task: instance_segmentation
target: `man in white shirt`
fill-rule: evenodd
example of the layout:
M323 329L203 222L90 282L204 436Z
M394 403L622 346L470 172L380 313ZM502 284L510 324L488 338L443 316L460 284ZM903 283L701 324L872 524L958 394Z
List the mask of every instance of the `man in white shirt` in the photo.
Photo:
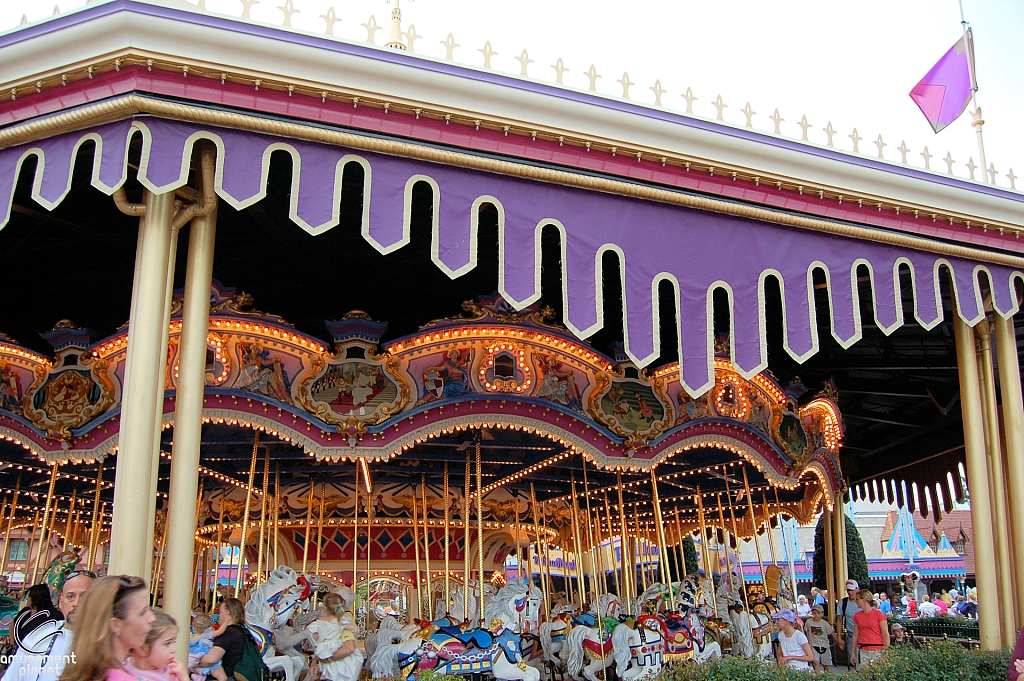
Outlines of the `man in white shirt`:
M929 596L927 594L922 595L922 599L918 606L918 611L921 617L935 617L941 610L941 608L932 603Z
M62 586L58 606L66 619L60 623L50 619L35 628L22 640L17 641L18 646L11 657L10 664L0 681L57 681L70 657L74 616L80 597L89 587L95 578L95 574L84 570L77 570L68 573Z

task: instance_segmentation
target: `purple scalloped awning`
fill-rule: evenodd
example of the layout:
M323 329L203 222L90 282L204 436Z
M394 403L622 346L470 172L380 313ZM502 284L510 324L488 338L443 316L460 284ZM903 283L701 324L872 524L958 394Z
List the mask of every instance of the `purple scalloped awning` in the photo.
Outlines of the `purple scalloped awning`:
M144 144L139 180L152 191L167 191L185 184L193 142L210 138L218 145L217 193L235 208L241 209L263 199L271 153L281 149L293 157L290 218L313 235L338 225L343 166L352 161L363 165L365 177L362 236L385 255L409 242L411 184L425 180L435 191L433 261L454 279L476 266L476 216L482 203L495 204L499 215L499 289L508 301L519 309L540 298L539 232L551 223L561 231L566 323L575 334L584 339L603 326L600 292L602 253L610 250L619 257L624 278L625 351L641 367L659 357L657 282L668 279L677 290L682 383L691 394L701 394L713 385L711 298L715 287L727 290L732 308L733 361L747 378L767 367L763 295L765 277L776 277L783 290L786 351L802 362L818 350L811 272L820 267L828 277L833 335L845 348L862 337L855 269L863 264L871 269L876 324L888 334L904 323L898 288L898 267L910 267L915 287L914 318L927 329L942 321L939 273L943 266L952 273L960 315L972 325L983 317L977 269L984 269L992 281L996 309L1005 316L1018 310L1012 281L1023 274L1009 268L774 225L653 202L333 146L223 128L139 117L0 151L0 227L8 221L14 186L22 161L33 154L40 158L32 198L51 210L67 195L77 148L91 140L100 145L94 163L92 184L109 194L126 179L128 139L141 132Z

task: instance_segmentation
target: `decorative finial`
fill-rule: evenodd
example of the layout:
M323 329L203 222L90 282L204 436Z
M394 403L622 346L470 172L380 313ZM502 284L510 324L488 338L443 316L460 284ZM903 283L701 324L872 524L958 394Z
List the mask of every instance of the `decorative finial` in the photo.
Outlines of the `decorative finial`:
M597 73L596 68L594 64L592 64L587 72L584 74L588 76L590 82L589 89L591 91L596 91L596 82L601 76Z
M408 30L402 33L406 38L409 52L414 52L414 42L423 36L417 34L414 24L410 23Z
M969 171L969 175L971 180L975 180L975 171L977 167L973 160L973 157L969 157L969 162L965 164Z
M880 133L877 138L873 143L878 149L878 158L884 159L883 148L888 145L883 141L883 139Z
M781 115L778 109L776 108L772 116L768 117L774 122L774 134L781 135L781 124L785 119Z
M528 65L535 62L529 58L527 50L524 48L520 56L514 57L521 63L521 76L528 76Z
M903 164L907 164L907 153L911 150L906 145L904 139L900 145L897 149L901 154L901 161Z
M568 69L564 64L563 60L560 56L556 61L556 63L551 66L556 72L556 84L563 84L563 73L567 71Z
M951 175L953 174L953 170L954 160L949 151L946 156L943 160L947 165L947 173Z
M282 11L284 17L282 26L291 27L291 19L292 15L300 12L294 6L293 0L285 0L284 4L277 8Z
M749 100L741 111L744 113L746 121L745 123L746 127L752 127L752 118L757 113L753 110Z
M987 181L991 184L996 185L996 175L997 173L994 167L994 163L991 163L987 172L988 174Z
M809 141L808 134L808 129L813 125L808 122L806 115L803 115L801 119L797 124L802 130L802 141Z
M1016 189L1015 184L1016 177L1013 172L1011 167L1006 175L1008 179L1010 184L1010 188L1014 190Z
M848 136L853 142L853 153L859 153L859 142L863 139L858 133L857 129L854 127L852 134Z
M924 162L924 168L930 170L930 160L932 157L926 145L923 152L920 154L923 158Z
M453 60L454 58L453 53L455 48L461 46L456 43L452 33L449 33L446 39L439 42L446 47L446 60Z
M400 0L394 0L395 4L391 12L391 20L389 37L385 46L390 48L405 51L407 46L402 42L401 17Z
M661 100L662 96L667 90L663 89L661 84L660 79L657 79L654 86L649 89L655 93L655 106L662 106L662 102Z
M334 24L339 22L342 20L337 17L334 7L330 6L324 15L320 15L320 18L324 19L326 23L326 27L325 34L333 36L334 35L333 28Z
M827 136L827 146L834 147L833 138L837 131L833 127L830 120L827 125L823 130Z
M688 87L685 93L680 96L687 101L686 113L691 114L693 113L692 107L694 100L695 102L698 98L694 96L690 87Z
M622 86L623 90L622 94L622 98L629 99L629 89L634 83L629 80L628 72L624 72L622 78L616 81Z
M20 21L20 25L27 25L28 23L27 15L23 14Z
M492 48L490 41L486 41L484 47L477 50L483 54L484 60L483 64L484 68L491 68L491 57L497 54Z
M259 4L259 0L240 0L243 6L242 12L240 16L244 19L251 19L250 12L252 6Z
M367 31L367 37L366 42L370 44L375 44L375 33L383 28L376 23L375 15L371 15L367 22L361 24Z
M723 115L723 110L729 106L723 102L720 93L712 104L716 107L717 112L716 119L721 121L724 120Z
M58 5L55 5L53 9L52 16L59 16L60 14L60 10ZM202 8L200 9L204 9L206 8Z

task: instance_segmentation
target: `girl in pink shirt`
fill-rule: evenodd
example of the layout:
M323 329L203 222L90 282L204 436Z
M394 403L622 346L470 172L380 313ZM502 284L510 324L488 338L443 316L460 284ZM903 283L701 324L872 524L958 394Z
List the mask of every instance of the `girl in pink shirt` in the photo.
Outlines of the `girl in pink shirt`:
M178 627L175 620L169 615L163 612L157 612L152 627L143 645L133 649L124 669L137 681L190 681L184 668L179 661L175 659L176 641L178 633Z

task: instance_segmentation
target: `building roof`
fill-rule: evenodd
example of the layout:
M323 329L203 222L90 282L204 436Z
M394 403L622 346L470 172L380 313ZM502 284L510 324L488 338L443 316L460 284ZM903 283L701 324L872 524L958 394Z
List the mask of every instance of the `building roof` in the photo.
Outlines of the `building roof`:
M937 522L934 517L923 518L916 514L912 516L915 526L919 533L926 541L931 542L933 533L937 532L940 539L944 534L948 539L950 543L955 544L962 535L965 546L963 558L965 570L968 575L975 575L975 567L972 538L973 534L970 510L954 510L942 516ZM879 539L884 547L891 538L899 519L899 512L894 510L888 512L885 526Z

